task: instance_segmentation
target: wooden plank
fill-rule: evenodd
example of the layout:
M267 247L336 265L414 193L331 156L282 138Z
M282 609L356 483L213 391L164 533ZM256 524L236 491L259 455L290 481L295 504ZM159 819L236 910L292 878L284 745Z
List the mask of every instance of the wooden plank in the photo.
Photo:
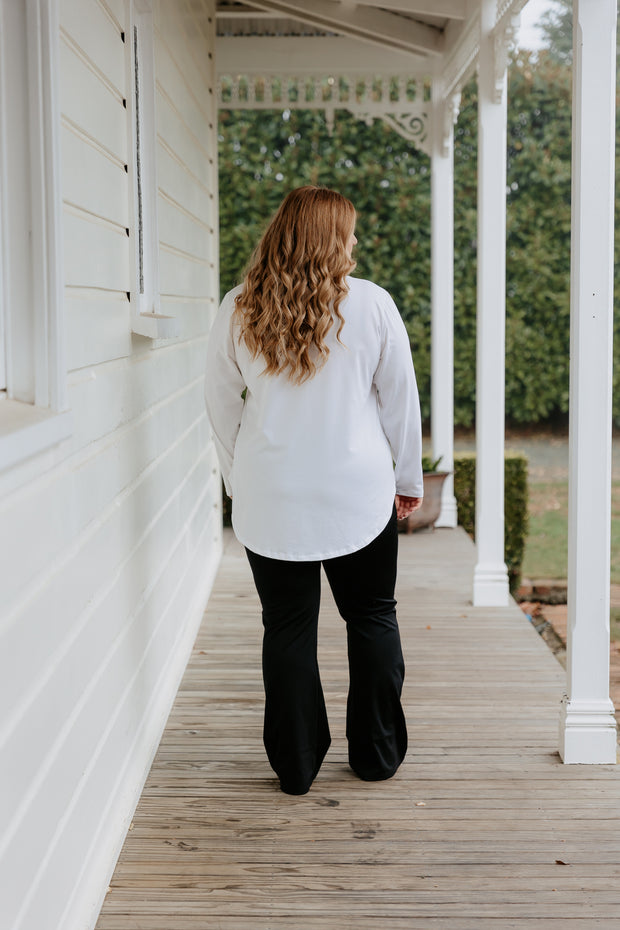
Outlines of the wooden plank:
M192 254L176 248L160 240L160 268L160 286L162 293L176 297L190 297L195 294L207 295L212 292L212 287L216 272L213 262L208 259L197 258ZM163 235L165 231L161 230L159 234Z
M181 297L174 295L160 294L160 307L162 313L173 316L178 320L180 328L179 339L184 341L206 335L208 334L216 307L215 301L211 298L199 298L195 300L191 298ZM167 340L163 345L169 345L171 340Z
M158 183L161 191L188 211L200 217L213 228L217 227L218 220L215 201L213 193L202 184L199 179L192 174L174 150L168 147L166 143L160 137L157 148L157 171Z
M490 926L580 928L620 921L620 774L614 766L562 766L556 752L558 704L564 673L518 609L472 610L462 594L473 564L471 544L460 530L407 538L401 542L399 600L408 681L404 692L411 748L395 779L377 784L361 782L348 770L344 724L347 682L345 634L328 591L324 593L319 654L334 741L310 794L297 799L281 794L261 744L263 693L260 675L260 611L242 549L229 536L225 559L174 708L154 763L99 921L98 930L134 927L171 930L210 929L297 930L446 928L460 930Z
M65 281L68 286L84 288L97 288L105 291L130 292L131 288L130 255L130 242L123 226L111 223L99 217L76 209L71 205L65 204L63 214L63 221L65 240Z
M9 571L3 592L7 602L14 601L14 613L1 630L2 648L14 656L0 680L0 694L7 716L13 707L28 706L32 690L38 694L40 681L51 678L53 668L69 660L77 628L83 636L89 631L101 650L112 642L145 590L141 568L148 551L152 567L165 563L171 538L178 532L180 506L185 504L188 516L213 477L213 459L204 449L199 424L194 424L190 390L143 418L97 454L89 455L80 467L59 475L51 495L45 486L19 498L4 517L13 520L12 551L2 553ZM40 630L35 643L23 636L23 629L31 629L42 611L55 619ZM21 740L21 751L28 752L55 735L51 726L37 742ZM149 504L158 492L166 504L153 513ZM59 674L58 687L61 694L69 694L70 687ZM102 624L101 620L112 601L116 604L110 620ZM173 444L170 424L176 424L181 441ZM69 550L70 558L56 559L57 553ZM27 661L33 678L22 675ZM25 578L19 571L21 565L28 566ZM19 741L19 730L11 737Z
M177 64L181 68L192 91L197 97L208 97L208 87L213 86L213 73L209 64L213 56L205 50L206 44L210 45L215 28L213 10L209 11L205 4L200 11L200 5L194 2L190 4L183 2L171 7L165 4L159 4L156 8L155 26L160 37L163 37ZM213 18L211 26L206 35L201 33L199 26L200 15L207 19L210 14ZM182 5L184 14L179 17L178 12Z
M3 674L1 691L8 722L14 707L22 727L42 726L39 740L22 740L20 728L14 728L1 747L6 758L13 758L13 771L37 771L37 763L61 738L52 724L59 707L65 707L67 716L95 689L112 692L97 706L109 707L131 650L118 648L124 637L132 637L138 626L147 642L183 573L186 539L195 536L198 526L208 526L213 492L201 461L179 482L179 462L188 461L191 439L157 462L155 467L102 511L100 518L84 529L81 548L67 565L62 563L41 578L35 595L30 597L3 638L3 647L14 646L15 663ZM30 622L42 608L56 619L35 644L20 644L19 624ZM92 680L92 670L84 662L80 650L70 648L77 636L86 636L95 644L102 670L100 680ZM153 516L144 501L152 500L155 487L168 491L167 503ZM85 734L77 726L61 737L86 744L98 737L95 727ZM7 805L16 804L23 785L14 781L3 786ZM35 675L32 680L19 678L26 649ZM154 568L147 587L143 567L147 557ZM79 584L67 584L73 573L79 573ZM176 634L174 623L162 627L171 635ZM135 537L128 536L126 527L135 523ZM42 704L39 681L47 682ZM185 524L180 521L182 511L188 514ZM196 510L192 515L190 500Z
M213 228L195 213L186 209L179 203L161 191L158 198L158 220L160 240L166 244L213 266L214 258L215 238ZM196 295L203 292L197 291Z
M157 86L156 117L157 133L169 149L176 154L179 160L203 186L208 191L214 193L215 189L214 178L215 165L217 158L217 143L214 135L205 138L201 135L197 135L194 127L189 127L183 120L173 100L165 94L164 88Z
M39 728L30 720L20 720L21 742L42 755L30 769L23 770L22 791L29 790L29 806L20 819L18 832L11 844L20 854L19 861L29 861L28 857L42 857L57 834L57 817L50 805L49 785L53 785L59 809L68 811L80 795L80 842L66 843L62 857L49 863L49 881L65 889L58 906L65 907L71 886L66 877L79 874L88 840L98 835L105 814L100 803L102 794L101 781L111 771L124 776L132 762L136 739L142 729L144 694L158 694L144 690L153 681L161 688L162 674L154 664L163 658L169 661L184 624L196 620L196 615L188 615L186 598L195 598L196 582L200 581L209 552L205 544L213 534L213 527L202 517L203 539L188 536L181 560L171 560L170 569L174 574L179 596L156 607L169 622L157 624L157 636L146 653L148 661L143 664L136 658L137 645L146 642L135 626L129 625L121 648L111 664L95 649L95 660L89 664L85 660L83 651L73 657L73 670L81 664L80 675L88 682L77 695L72 689L78 686L78 675L68 678L39 698ZM0 760L3 771L16 771L17 755L6 742L3 748L10 754ZM112 712L121 717L124 725L114 730L102 724ZM53 709L65 714L71 725L59 727ZM5 790L7 809L17 810L17 805ZM42 784L37 776L44 765L48 780ZM93 771L92 758L101 760L101 769ZM52 753L48 751L48 730L54 739ZM33 925L50 926L44 915ZM64 923L59 910L54 922L58 927ZM106 704L93 707L98 695ZM34 735L32 739L23 740L23 732ZM26 853L24 836L29 837ZM100 629L107 624L99 619ZM41 904L38 914L45 915Z
M509 923L503 922L506 930L588 930L604 927L609 930L608 918L595 918L591 917L571 919L569 924L564 916L548 916L541 918L511 918ZM174 919L174 930L255 930L259 925L255 915L244 916L234 915L227 917L225 922L219 917L212 917L207 914L198 917L179 914ZM381 923L381 927L393 927L397 930L472 930L472 919L456 917L448 919L432 915L419 918L407 916L391 918L389 924ZM171 930L170 916L152 915L102 915L97 930ZM342 914L339 918L338 930L378 930L377 917L348 917ZM295 930L335 930L331 918L312 917L296 914L294 920ZM291 930L291 917L272 916L265 925L271 930ZM498 930L497 918L476 917L475 930Z
M112 23L119 31L123 31L126 19L126 0L98 0L99 4Z
M140 421L149 415L149 409L158 410L162 404L186 391L192 385L190 403L196 415L204 412L204 401L202 395L202 382L204 375L205 338L168 346L166 353L151 353L150 346L135 346L131 364L122 359L98 368L95 379L89 376L85 387L77 390L83 376L74 375L76 389L71 391L71 406L75 413L75 444L77 449L85 448L89 443L98 442L105 445L109 442L115 442L115 432L135 420ZM204 448L209 445L205 418ZM168 440L165 432L157 442ZM91 454L95 454L96 448L91 447Z
M128 228L130 224L129 213L130 202L128 173L124 170L124 166L109 158L102 149L93 147L85 136L77 134L71 126L65 125L62 132L63 169L63 197L65 201L92 214L106 219L124 228Z
M67 370L71 371L115 359L130 356L132 352L131 323L130 304L124 291L115 292L104 292L97 290L88 290L68 289L64 304L67 339ZM96 330L97 340L91 337Z
M187 54L187 49L178 30L173 33L166 33L156 28L154 48L157 77L158 81L168 96L176 101L181 117L188 126L200 127L201 134L214 129L214 112L210 105L210 97L209 88L193 66L192 60ZM177 42L173 53L170 43L171 38Z
M116 93L97 76L65 42L60 42L60 67L62 112L65 117L112 153L124 164L128 163L128 141L127 137L128 123L127 111L123 105L123 95L120 91Z
M75 45L75 50L110 82L117 89L121 97L127 97L126 80L126 57L129 48L121 38L121 31L113 18L97 0L61 0L60 11L60 24L66 40Z

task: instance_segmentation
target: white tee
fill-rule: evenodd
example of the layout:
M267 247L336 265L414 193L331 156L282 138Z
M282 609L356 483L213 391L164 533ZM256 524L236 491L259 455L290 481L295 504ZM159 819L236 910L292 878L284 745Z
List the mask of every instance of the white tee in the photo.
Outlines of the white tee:
M420 407L408 335L394 302L386 291L369 281L347 277L349 292L339 307L346 322L337 341L337 318L325 339L330 351L326 362L311 379L296 385L284 374L264 375L264 358L252 359L244 343L238 341L238 324L232 315L239 286L224 297L215 319L208 342L205 399L226 489L232 500L232 521L236 536L249 550L271 558L296 561L327 559L351 553L370 543L385 527L391 515L395 493L413 497L423 497Z

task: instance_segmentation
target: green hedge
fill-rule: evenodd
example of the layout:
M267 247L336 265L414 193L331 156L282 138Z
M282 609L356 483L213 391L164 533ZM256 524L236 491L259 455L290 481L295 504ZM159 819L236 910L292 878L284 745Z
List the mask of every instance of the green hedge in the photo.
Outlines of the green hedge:
M511 594L515 592L520 584L523 555L528 529L528 492L527 479L528 461L525 455L518 453L505 453L505 514L504 518L505 534L505 559L508 571ZM461 453L454 456L454 489L458 511L458 521L465 529L471 537L475 538L475 481L476 459L475 453Z

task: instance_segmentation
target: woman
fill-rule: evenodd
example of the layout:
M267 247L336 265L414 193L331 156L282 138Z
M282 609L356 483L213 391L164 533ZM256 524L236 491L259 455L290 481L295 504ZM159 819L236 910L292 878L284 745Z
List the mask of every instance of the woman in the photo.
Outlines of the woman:
M302 795L309 790L331 742L317 659L317 631L322 563L347 631L350 681L347 708L347 733L350 767L363 780L391 778L404 758L408 735L400 699L404 670L394 599L397 548L396 521L417 509L423 496L419 402L408 337L397 309L386 291L368 281L351 278L356 213L352 203L335 191L311 186L292 191L283 201L253 255L243 284L224 296L209 339L205 390L206 402L227 493L232 497L232 526L246 550L263 610L264 741L269 760L285 793Z

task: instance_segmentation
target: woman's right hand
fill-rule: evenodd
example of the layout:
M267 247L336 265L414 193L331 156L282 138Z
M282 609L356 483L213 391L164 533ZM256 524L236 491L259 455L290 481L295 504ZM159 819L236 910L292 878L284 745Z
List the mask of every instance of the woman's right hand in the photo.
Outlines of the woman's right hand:
M409 497L397 494L395 498L395 502L397 513L397 519L400 520L404 519L416 511L421 507L424 498Z

